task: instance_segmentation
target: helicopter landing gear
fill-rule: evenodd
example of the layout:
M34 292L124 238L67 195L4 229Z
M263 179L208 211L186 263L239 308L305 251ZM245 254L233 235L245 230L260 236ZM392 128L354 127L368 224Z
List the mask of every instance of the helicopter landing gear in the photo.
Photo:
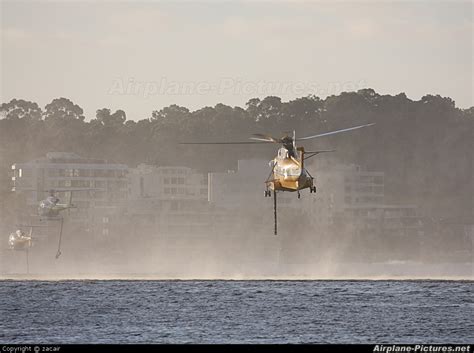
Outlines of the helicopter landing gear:
M316 193L316 186L312 186L311 188L310 186L310 193Z
M265 190L265 194L264 192L265 197L271 197L271 190Z
M301 197L300 193L298 190L297 195L298 199L302 198Z

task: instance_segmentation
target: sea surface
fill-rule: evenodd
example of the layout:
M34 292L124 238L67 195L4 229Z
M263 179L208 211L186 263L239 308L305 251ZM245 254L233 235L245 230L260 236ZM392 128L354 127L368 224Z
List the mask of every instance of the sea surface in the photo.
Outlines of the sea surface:
M470 343L474 342L474 282L470 281L169 281L101 280L61 281L22 281L0 280L0 343Z

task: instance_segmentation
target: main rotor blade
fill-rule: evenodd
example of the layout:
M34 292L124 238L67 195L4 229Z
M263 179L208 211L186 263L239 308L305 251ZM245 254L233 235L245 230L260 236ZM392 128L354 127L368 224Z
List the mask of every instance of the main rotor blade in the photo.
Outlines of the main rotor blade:
M81 187L75 188L62 188L58 187L60 188L52 188L48 190L41 190L39 191L48 192L52 192L50 191L57 192L64 192L83 191L94 191L105 190L102 188L79 188Z
M262 144L273 143L270 141L262 141L256 142L247 141L243 142L182 142L178 144L185 145L226 145L245 144Z
M320 150L318 151L305 151L305 154L314 154L312 153L316 154L328 152L334 152L337 150Z
M272 137L273 136L262 134L253 134L254 137L249 138L249 139L258 141L262 141L276 143L281 143L281 139Z
M297 140L305 140L320 137L336 134L338 133L350 131L366 127L371 126L376 124L374 123L370 123L368 124L362 125L344 129L332 131L315 135L303 137L301 138L297 138Z
M253 137L249 138L249 139L262 142L267 143L280 143L280 141L271 140L260 138L254 137Z

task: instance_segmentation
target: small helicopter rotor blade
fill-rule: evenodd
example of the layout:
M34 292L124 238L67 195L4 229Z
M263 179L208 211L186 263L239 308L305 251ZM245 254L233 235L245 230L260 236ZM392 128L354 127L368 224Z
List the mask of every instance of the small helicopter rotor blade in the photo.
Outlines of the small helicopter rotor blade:
M57 189L44 190L44 192L48 192L52 191L57 192L64 192L83 191L94 191L103 190L105 189L97 188L55 188Z
M101 188L55 188L57 189L42 190L38 190L36 191L41 192L48 193L54 196L55 194L63 192L71 192L92 191L102 191L105 189Z
M344 129L337 130L319 134L300 138L296 139L298 140L305 140L320 137L336 134L338 133L350 131L366 127L371 126L376 124L374 123L368 123L370 124L361 125Z
M16 227L20 228L29 227L27 228L45 227L50 227L47 225L37 225L21 224L17 224Z

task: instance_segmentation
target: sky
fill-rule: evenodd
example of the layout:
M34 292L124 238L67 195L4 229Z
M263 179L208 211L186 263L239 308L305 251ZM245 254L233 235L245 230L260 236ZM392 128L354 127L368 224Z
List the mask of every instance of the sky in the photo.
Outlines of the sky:
M87 119L93 118L97 109L125 110L128 119L137 120L150 117L151 112L174 103L194 110L219 103L243 107L250 98L277 95L285 101L313 94L321 97L371 87L381 94L406 93L410 99L417 100L427 94L439 94L453 98L459 108L473 107L473 3L457 1L332 2L312 1L229 1L189 2L143 1L139 2L83 1L1 1L0 102L7 102L14 98L34 101L43 107L57 97L67 97L83 108Z

